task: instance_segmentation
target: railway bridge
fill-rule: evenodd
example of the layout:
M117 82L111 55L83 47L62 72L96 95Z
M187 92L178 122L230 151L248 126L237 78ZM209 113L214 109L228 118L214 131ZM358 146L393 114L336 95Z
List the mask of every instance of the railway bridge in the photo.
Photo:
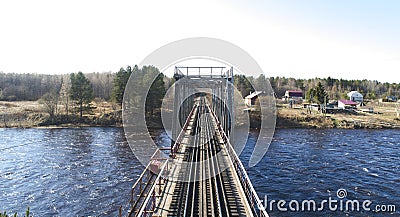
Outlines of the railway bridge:
M234 117L233 77L233 68L217 67L175 67L174 102L175 108L173 112L172 133L172 142L170 147L157 150L154 154L131 190L131 198L127 216L248 216L268 216L259 197L254 189L245 169L233 147L230 141Z

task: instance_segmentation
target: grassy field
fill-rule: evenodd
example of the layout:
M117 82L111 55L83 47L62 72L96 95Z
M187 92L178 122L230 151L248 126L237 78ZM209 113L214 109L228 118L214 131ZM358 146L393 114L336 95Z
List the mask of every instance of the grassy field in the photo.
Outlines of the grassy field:
M53 127L57 126L62 127L87 126L119 125L121 118L121 110L113 103L101 101L94 101L92 104L93 110L89 113L85 113L83 119L79 119L78 112L73 112L74 108L70 107L68 116L67 117L64 105L59 105L57 109L57 117L53 120L49 120L49 114L45 112L44 106L37 101L24 101L10 102L0 101L0 127L18 127L22 128L29 127L52 126Z

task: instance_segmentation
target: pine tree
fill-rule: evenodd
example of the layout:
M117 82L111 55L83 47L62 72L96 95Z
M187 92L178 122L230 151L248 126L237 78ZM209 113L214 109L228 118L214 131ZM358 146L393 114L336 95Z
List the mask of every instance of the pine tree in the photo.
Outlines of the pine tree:
M306 97L310 103L314 103L315 102L321 104L323 104L328 101L328 95L324 87L321 82L318 82L317 86L314 88L309 88L309 89L306 94Z
M328 96L321 82L318 82L317 87L315 89L315 97L318 103L321 104L322 104L328 100Z
M164 80L164 74L159 72L159 71L156 67L152 66L144 66L141 70L144 76L143 77L143 82L144 84L148 84L152 83L147 94L146 99L145 109L148 114L149 112L152 116L154 111L154 110L158 108L161 108L162 102L162 100L166 92Z
M75 100L77 105L79 106L80 116L82 119L84 107L85 108L90 109L90 104L94 98L93 90L92 86L90 82L81 71L76 74L72 73L70 76L71 83L70 94L70 99Z
M119 104L121 104L123 100L124 93L126 85L133 71L137 71L138 71L138 67L139 66L135 65L133 70L132 69L129 65L126 69L122 68L117 72L115 77L113 81L112 98L113 101Z

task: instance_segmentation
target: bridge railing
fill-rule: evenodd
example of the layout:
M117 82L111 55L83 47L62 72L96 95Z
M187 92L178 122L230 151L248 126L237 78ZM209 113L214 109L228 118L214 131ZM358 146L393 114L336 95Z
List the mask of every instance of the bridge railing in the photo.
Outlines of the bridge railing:
M161 157L166 155L160 151L162 150L157 150L153 155L150 160L148 164L133 186L131 190L131 197L130 201L131 205L131 208L128 214L128 217L135 216L150 216L154 213L156 205L156 199L162 192L158 192L156 187L158 183L158 187L159 191L163 182L165 182L162 177L167 177L168 169L168 159ZM181 142L186 131L189 125L191 117L196 110L197 106L196 104L191 111L175 142L171 148L170 152L172 158L174 158L177 151L180 147Z
M161 186L166 183L163 177L166 177L168 172L168 159L166 158L158 157L163 155L159 149L153 155L150 161L131 189L130 210L127 215L128 217L137 216L151 216L154 214L156 206L156 199L161 193Z
M215 114L212 110L210 110L216 121L218 129L226 145L227 151L228 151L228 155L233 163L233 165L238 176L241 184L246 195L246 197L250 205L255 216L265 217L269 217L269 216L262 202L259 198L243 165L236 152L230 142L230 141L225 132L222 128L220 123Z
M147 196L143 203L143 204L140 209L137 213L136 216L153 216L156 206L156 198L161 194L161 190L160 188L161 186L164 173L167 171L168 159L163 162L161 166L160 171L154 181L150 190L149 191ZM155 192L157 191L157 184L159 188L159 192Z
M259 198L257 193L254 188L251 182L243 165L240 160L235 151L229 142L229 139L223 139L228 141L227 146L228 152L230 157L231 157L235 170L244 189L244 191L248 200L248 201L253 209L254 214L258 215L256 216L262 216L266 217L270 216L268 215L262 202Z

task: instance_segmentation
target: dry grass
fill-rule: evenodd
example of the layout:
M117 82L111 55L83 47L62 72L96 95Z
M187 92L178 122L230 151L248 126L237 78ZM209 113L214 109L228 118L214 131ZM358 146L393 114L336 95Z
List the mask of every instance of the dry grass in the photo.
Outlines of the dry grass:
M10 102L0 101L0 114L7 113L11 113L11 114L15 113L26 112L39 112L43 111L43 105L40 104L36 101L26 101Z
M278 127L296 127L319 128L370 128L400 128L400 121L396 116L396 103L370 103L365 107L373 107L376 114L362 113L356 115L352 114L328 114L325 116L317 111L312 111L312 114L307 114L307 110L298 105L292 109L288 108L287 104L277 104L278 114L277 123ZM8 102L0 101L0 127L29 127L38 126L49 116L44 110L43 105L36 101L30 101ZM112 103L96 99L91 105L95 108L89 113L84 115L92 120L97 119L115 118L115 114L121 109ZM65 109L61 104L58 108L59 114L65 114ZM239 117L241 113L237 111Z
M46 113L44 106L37 101L24 101L10 102L0 101L0 127L30 127L39 126L50 115ZM94 108L89 114L85 114L86 117L93 119L103 117L104 114L109 114L115 112L119 109L117 105L104 101L96 100L91 104ZM57 114L63 115L66 113L64 105L59 105L58 108ZM69 114L71 114L72 108L71 106Z
M321 128L327 128L331 127L342 128L400 128L400 122L397 118L396 107L393 103L390 105L380 103L373 106L366 106L369 107L373 107L375 113L367 113L361 112L357 114L326 114L326 116L317 111L312 111L312 114L307 114L307 110L299 106L292 109L288 108L286 104L278 104L278 120L281 119L286 120L286 122L291 121L300 125L298 126ZM280 123L284 125L286 123Z

